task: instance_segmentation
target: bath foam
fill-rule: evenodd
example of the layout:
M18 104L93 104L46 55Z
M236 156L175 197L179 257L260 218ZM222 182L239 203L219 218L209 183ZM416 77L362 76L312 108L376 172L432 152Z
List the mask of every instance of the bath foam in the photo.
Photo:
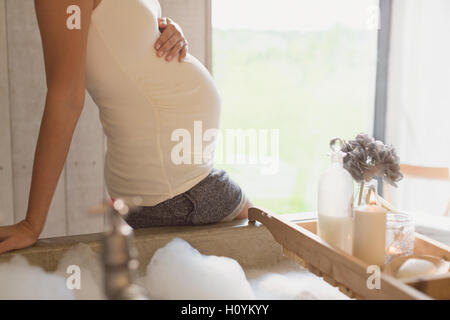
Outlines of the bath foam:
M34 299L48 300L53 299L67 300L74 299L74 293L67 288L65 278L58 275L47 273L40 267L30 266L27 261L23 256L14 256L9 263L0 263L0 300L7 299L27 300Z
M293 265L283 267L248 270L249 277L248 281L239 263L231 258L203 255L182 239L174 239L164 247L157 250L147 268L147 274L136 278L136 282L147 289L152 298L163 299L281 299L285 300L300 299L349 299L336 288L332 287L316 276L299 268L299 271L286 271ZM16 256L8 263L0 264L0 299L104 299L102 269L99 256L91 250L87 244L78 244L65 253L59 263L56 274L45 273L41 268L30 266L25 258L21 256ZM69 265L79 265L81 272L81 290L69 290L66 286L66 280L71 275L66 272Z
M234 299L254 299L255 296L251 287L247 280L243 270L237 261L226 257L210 256L203 255L184 240L175 238L165 246L156 251L147 267L147 273L145 281L147 289L151 297L157 299L215 299L219 300Z
M298 272L289 272L284 274L272 273L265 274L249 281L255 293L257 299L282 300L314 300L325 299L329 300L348 299L348 297L341 293L338 289L331 286L318 277L306 271L302 271Z
M66 252L59 262L56 273L66 279L71 276L71 273L67 273L68 267L72 265L76 265L80 268L81 276L80 282L81 288L79 289L73 289L76 299L91 300L104 299L103 286L102 287L103 279L103 272L100 257L86 244L81 243L74 246Z

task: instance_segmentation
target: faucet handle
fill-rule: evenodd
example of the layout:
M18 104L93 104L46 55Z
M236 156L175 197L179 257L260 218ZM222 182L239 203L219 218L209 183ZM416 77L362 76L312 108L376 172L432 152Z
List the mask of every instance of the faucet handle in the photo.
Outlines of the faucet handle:
M118 199L104 201L104 202L98 205L89 208L87 212L91 215L95 215L106 214L112 209L119 213L123 218L132 211L139 209L139 204L137 201L133 201L133 204L126 203L123 199L118 198Z
M128 205L124 200L120 199L116 199L112 200L106 201L96 206L92 207L88 210L89 214L94 215L98 215L103 214L106 218L106 226L105 231L110 232L114 230L124 235L132 233L131 228L125 221L126 216L133 210L137 210L140 208L135 205Z

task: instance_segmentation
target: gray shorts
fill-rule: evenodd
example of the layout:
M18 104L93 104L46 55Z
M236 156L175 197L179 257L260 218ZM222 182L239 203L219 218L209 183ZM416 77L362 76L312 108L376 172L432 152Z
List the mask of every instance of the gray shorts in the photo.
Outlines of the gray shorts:
M127 223L134 228L141 228L161 226L201 225L233 220L242 210L245 206L247 202L247 198L240 187L232 180L224 170L212 169L209 175L189 190L172 198L162 202L154 206L143 206L133 210L126 218Z

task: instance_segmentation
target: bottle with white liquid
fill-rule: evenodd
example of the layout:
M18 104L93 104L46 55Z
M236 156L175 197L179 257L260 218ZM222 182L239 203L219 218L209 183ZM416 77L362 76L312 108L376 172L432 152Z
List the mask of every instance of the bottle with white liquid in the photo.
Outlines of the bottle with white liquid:
M333 139L330 144L332 149L331 156L331 167L321 175L319 183L318 198L318 235L324 240L332 246L336 247L352 255L353 231L353 203L354 187L353 180L349 172L343 166L343 158L345 154L341 150L342 141L339 139Z

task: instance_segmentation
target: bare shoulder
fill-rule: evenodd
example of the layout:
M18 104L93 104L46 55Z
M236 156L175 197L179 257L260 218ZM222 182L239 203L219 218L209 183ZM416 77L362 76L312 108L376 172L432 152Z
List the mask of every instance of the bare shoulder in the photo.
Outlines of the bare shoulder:
M47 77L47 82L57 81L62 76L74 70L84 69L88 32L92 12L97 2L93 0L35 0L35 9L42 41Z

